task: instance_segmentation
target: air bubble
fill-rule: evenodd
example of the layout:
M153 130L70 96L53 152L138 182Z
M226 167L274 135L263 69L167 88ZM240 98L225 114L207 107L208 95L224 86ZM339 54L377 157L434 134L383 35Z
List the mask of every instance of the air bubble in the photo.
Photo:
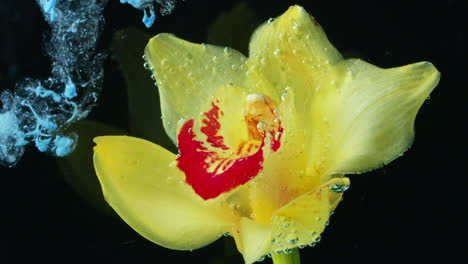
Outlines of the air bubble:
M350 185L342 184L335 184L331 186L330 185L330 190L333 192L338 193L342 193L349 189Z
M298 31L299 27L300 26L296 23L293 24L293 29L294 31Z
M268 124L266 123L267 122L261 121L257 123L257 129L260 134L265 135L265 133L268 129Z
M230 56L232 53L232 49L228 47L226 47L225 46L224 51L225 56Z
M290 244L294 244L298 243L299 239L297 236L296 238L288 239L286 242Z
M286 100L287 94L287 92L283 92L285 93L282 93L281 98L282 101Z

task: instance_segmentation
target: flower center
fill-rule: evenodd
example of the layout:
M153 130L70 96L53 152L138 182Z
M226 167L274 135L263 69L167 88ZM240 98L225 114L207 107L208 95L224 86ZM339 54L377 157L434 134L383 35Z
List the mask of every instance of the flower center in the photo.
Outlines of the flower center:
M276 104L270 97L262 94L251 94L246 97L244 112L244 117L248 133L248 138L239 142L234 148L225 144L223 135L219 133L222 127L228 124L220 123L219 118L225 114L220 107L221 103L219 99L211 104L211 109L203 114L200 129L196 129L196 119L187 120L182 126L178 135L178 142L180 154L177 160L177 166L186 176L185 180L199 196L206 200L213 198L236 187L245 183L259 174L263 168L264 153L263 149L266 144L275 152L280 148L280 142L283 131ZM236 124L229 124L231 128L236 129Z

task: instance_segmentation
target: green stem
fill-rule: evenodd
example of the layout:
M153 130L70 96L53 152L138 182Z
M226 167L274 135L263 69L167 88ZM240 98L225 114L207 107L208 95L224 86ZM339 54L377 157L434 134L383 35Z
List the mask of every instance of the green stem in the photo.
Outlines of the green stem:
M277 254L273 253L272 255L273 263L276 264L300 264L300 259L299 250L298 248L294 248L292 251L292 253L288 254L282 253L284 254Z

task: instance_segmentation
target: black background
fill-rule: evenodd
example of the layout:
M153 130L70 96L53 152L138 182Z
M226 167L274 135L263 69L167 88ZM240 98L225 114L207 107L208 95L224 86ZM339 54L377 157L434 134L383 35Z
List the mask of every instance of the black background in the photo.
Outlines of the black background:
M464 127L467 120L467 21L468 9L459 1L284 1L250 1L249 5L262 21L281 15L291 4L301 4L322 25L332 43L344 54L352 54L381 67L394 67L425 60L433 63L442 74L441 82L423 106L416 120L416 139L411 149L402 157L381 169L361 175L351 175L352 185L334 215L318 246L301 250L302 263L337 263L342 261L368 263L468 263L468 235L467 162L467 131ZM15 168L0 168L1 208L1 240L6 254L0 254L0 263L20 263L28 260L66 263L84 261L91 263L161 263L194 262L207 263L224 254L224 238L202 249L190 252L168 250L146 241L120 220L101 214L86 203L66 184L60 174L54 157L43 155L30 146ZM0 5L1 36L0 55L1 89L12 89L15 83L26 77L46 78L50 71L50 63L43 50L43 40L48 27L34 1L2 1ZM169 32L194 42L205 42L208 27L221 13L229 10L237 1L188 0L179 2L174 14L164 17L159 16L149 33ZM105 83L99 105L88 118L107 122L126 129L126 104L122 76L110 58L105 64ZM106 23L99 46L100 50L106 52L113 34L118 30L131 25L144 29L141 23L141 13L127 5L120 5L117 0L110 0L105 10ZM239 256L232 256L228 259L241 263Z

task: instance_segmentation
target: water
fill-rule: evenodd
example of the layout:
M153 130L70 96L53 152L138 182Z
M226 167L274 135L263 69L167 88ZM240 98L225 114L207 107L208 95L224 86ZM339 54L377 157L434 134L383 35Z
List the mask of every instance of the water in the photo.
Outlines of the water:
M1 108L8 110L0 114L0 141L5 139L16 152L5 164L16 164L13 168L1 167L3 216L5 229L3 237L7 245L6 263L25 262L32 255L37 259L52 261L59 258L58 251L88 261L152 263L158 259L169 258L175 262L207 262L211 257L220 263L230 257L233 263L243 263L239 255L225 256L223 238L209 247L189 253L164 249L149 242L131 230L118 218L94 208L72 186L60 166L58 155L72 150L73 146L66 138L78 143L87 135L69 133L60 129L70 118L69 125L73 125L78 118L73 116L74 108L69 102L91 106L79 108L82 117L88 108L87 119L100 121L128 132L128 104L125 80L110 51L110 43L115 31L130 26L145 30L150 36L165 31L196 42L206 42L207 28L218 16L234 5L235 1L179 1L173 13L166 16L159 15L161 6L154 2L155 20L149 30L142 22L143 12L116 0L110 0L103 10L102 31L97 39L87 39L94 50L89 56L68 56L69 52L58 52L56 56L50 56L52 31L35 1L0 1L0 89L3 94ZM466 105L464 74L462 55L466 53L463 9L459 1L427 1L424 6L406 1L318 2L303 2L344 56L361 58L383 67L392 67L420 60L432 61L443 73L441 85L425 104L416 124L416 140L410 152L387 167L385 174L380 170L352 177L353 188L345 192L346 199L338 206L330 224L315 247L301 249L303 264L321 260L333 263L385 258L390 262L401 262L401 258L430 263L440 260L464 263L466 239L466 198L464 194L465 179L462 174L464 161L463 142ZM277 15L295 1L253 1L250 5L261 22ZM92 62L102 60L103 76L96 79L100 71L74 63L56 63L63 58ZM23 143L24 134L35 130L37 126L40 132L51 136L31 136ZM30 103L11 107L17 96L25 96ZM71 50L87 46L67 38ZM90 70L93 74L77 76L73 73L78 68ZM19 124L27 115L29 131L25 133ZM84 78L96 80L92 86L83 86ZM69 23L69 33L80 31ZM97 96L84 99L83 94L91 95L94 90ZM140 52L136 63L143 68ZM60 17L56 11L52 20L59 21ZM153 85L149 72L145 70L149 83ZM62 73L53 67L66 68ZM13 150L0 150L4 154Z

